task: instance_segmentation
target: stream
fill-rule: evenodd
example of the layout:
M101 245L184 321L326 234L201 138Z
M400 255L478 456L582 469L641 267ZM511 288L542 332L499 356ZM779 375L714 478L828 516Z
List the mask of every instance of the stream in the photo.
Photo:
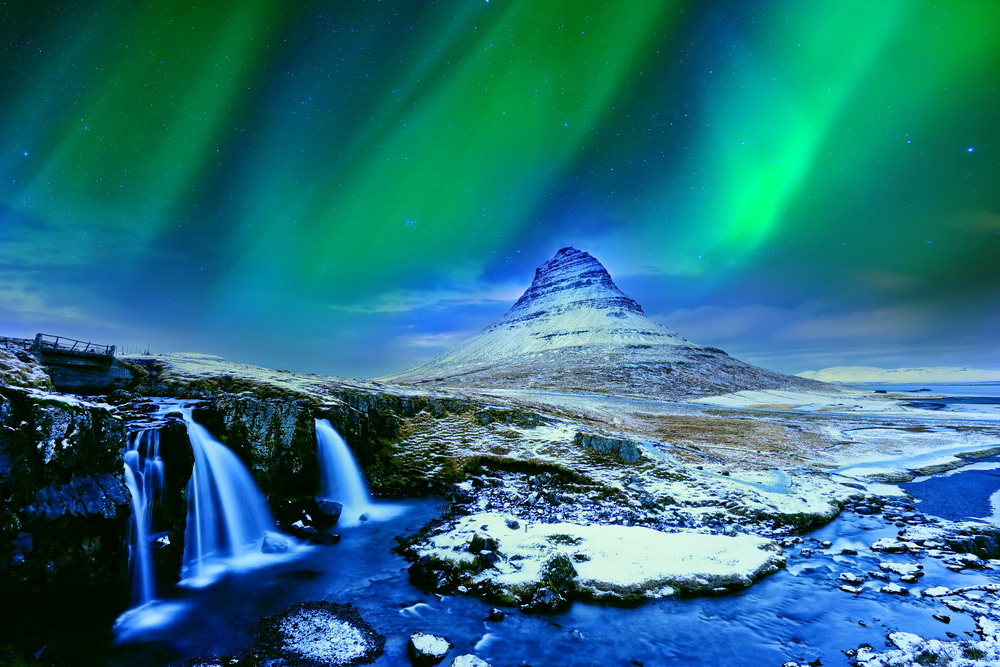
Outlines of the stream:
M490 606L473 598L426 595L409 584L405 560L391 553L395 536L416 530L444 509L440 500L407 501L405 515L340 530L344 539L337 545L312 547L295 559L243 573L231 573L211 586L197 589L177 588L163 600L175 610L172 620L110 648L109 664L121 666L160 665L195 656L238 654L249 646L257 620L302 600L323 600L354 603L364 618L387 637L385 652L374 665L410 665L404 645L410 633L420 630L446 636L455 646L450 656L473 652L494 665L630 665L633 659L648 665L779 665L788 660L822 660L824 665L848 665L843 651L866 642L881 650L888 632L899 629L946 640L946 633L972 632L976 627L970 616L955 613L947 626L931 616L947 610L938 602L914 595L899 597L878 592L879 581L867 582L865 591L857 596L839 590L839 573L877 570L879 561L916 562L912 555L875 555L866 548L881 537L895 537L898 528L880 517L846 513L826 526L806 536L804 545L816 548L811 558L799 556L799 547L788 549L788 567L741 593L717 598L661 599L630 610L576 602L567 612L556 615L526 615L515 609L504 609L507 618L499 622L485 622ZM957 587L998 581L991 573L968 571L953 574L934 558L921 558L925 575L910 591L937 586ZM840 555L843 548L857 549L859 556ZM824 550L813 540L833 542ZM946 479L961 480L960 473Z

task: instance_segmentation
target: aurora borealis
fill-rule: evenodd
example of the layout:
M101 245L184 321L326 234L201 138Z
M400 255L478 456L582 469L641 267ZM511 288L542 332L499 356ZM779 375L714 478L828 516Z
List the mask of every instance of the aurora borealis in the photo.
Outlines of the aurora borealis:
M1000 2L982 0L720 3L642 0L624 3L497 0L422 2L170 2L4 3L0 13L0 334L30 337L37 331L165 351L198 351L277 368L369 378L419 364L500 317L529 284L535 267L565 245L587 250L606 265L619 286L657 319L694 342L718 346L746 361L789 373L841 364L998 367L1000 333Z

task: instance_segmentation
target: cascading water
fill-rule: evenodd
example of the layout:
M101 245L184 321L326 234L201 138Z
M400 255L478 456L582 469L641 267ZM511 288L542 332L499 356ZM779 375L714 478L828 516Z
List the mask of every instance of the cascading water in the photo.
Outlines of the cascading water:
M153 600L155 595L151 542L154 508L163 487L163 462L159 455L159 431L154 428L140 430L132 434L124 458L125 469L124 473L126 485L131 493L132 516L130 526L129 565L133 607L143 606Z
M364 515L368 519L383 519L395 516L401 512L403 508L397 506L377 504L371 498L359 467L345 441L326 419L316 419L317 447L317 455L320 467L321 497L340 502L343 506L340 522L342 526L354 526L361 522Z
M288 551L289 544L285 537L275 534L276 525L263 495L254 482L248 470L236 455L213 437L207 430L193 420L190 407L182 410L195 458L193 473L187 488L188 512L181 577L188 585L200 585L210 582L218 573L263 550L269 553Z

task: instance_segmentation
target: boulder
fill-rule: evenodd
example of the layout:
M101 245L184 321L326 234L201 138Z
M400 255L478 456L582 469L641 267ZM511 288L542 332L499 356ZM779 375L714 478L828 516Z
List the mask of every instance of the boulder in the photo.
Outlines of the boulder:
M453 646L446 638L423 632L415 632L408 638L407 652L413 664L419 667L423 667L437 664L442 661Z
M466 654L457 657L449 663L449 667L491 667L491 665L478 657L470 654Z

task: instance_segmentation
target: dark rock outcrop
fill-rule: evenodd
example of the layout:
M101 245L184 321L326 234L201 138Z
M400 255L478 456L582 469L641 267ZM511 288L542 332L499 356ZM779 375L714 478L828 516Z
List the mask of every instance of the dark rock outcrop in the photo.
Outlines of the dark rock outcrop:
M37 650L68 627L74 632L103 620L104 626L127 605L127 547L130 495L124 483L122 458L127 439L124 423L104 408L0 385L0 604L4 609L4 630L26 649ZM59 639L49 650L59 653Z
M638 444L630 440L613 438L596 434L590 434L578 432L573 439L575 444L592 450L600 454L613 454L628 463L637 463L641 458L641 453Z

